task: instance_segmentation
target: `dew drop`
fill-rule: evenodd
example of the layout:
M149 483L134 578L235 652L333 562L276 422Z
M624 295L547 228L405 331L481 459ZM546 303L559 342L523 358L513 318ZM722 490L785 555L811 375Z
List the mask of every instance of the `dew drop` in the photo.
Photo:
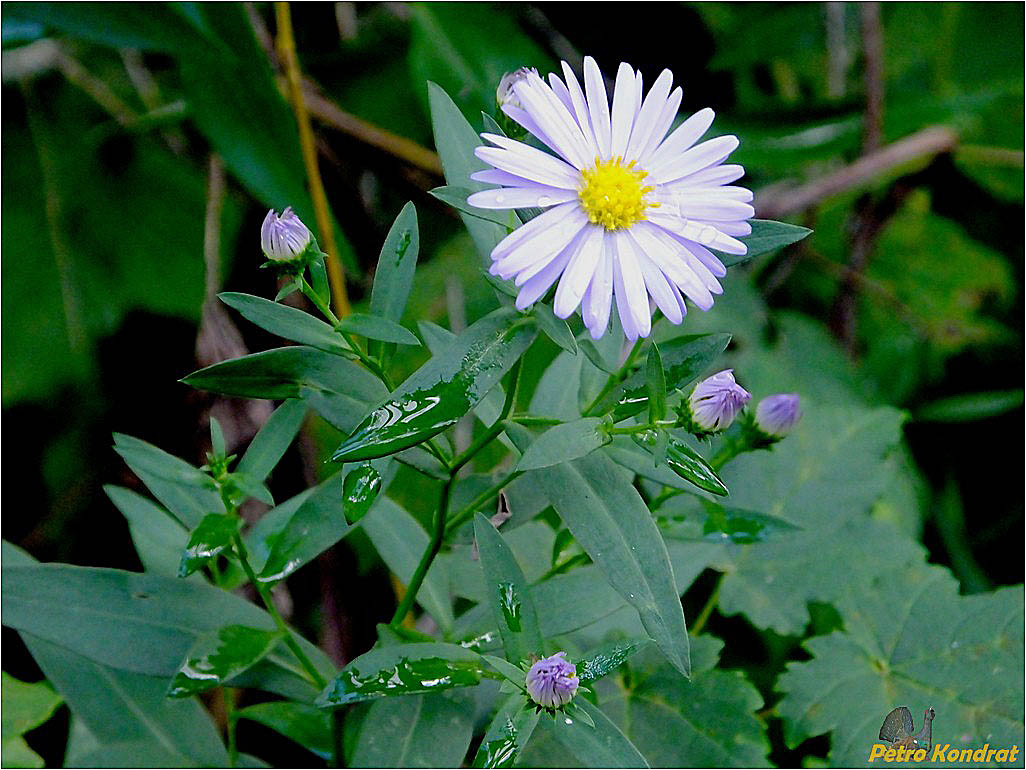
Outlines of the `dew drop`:
M547 195L540 195L537 200L537 207L545 207L550 205L552 201L551 197Z
M957 641L952 641L950 645L951 649L958 649L959 645L961 644Z
M573 720L569 718L565 718L565 724L569 725L573 724Z
M711 244L716 238L717 232L714 228L706 226L702 228L698 235L698 238L701 243L707 245Z
M506 200L506 196L502 194L497 194L495 197L495 202L498 203L502 203Z

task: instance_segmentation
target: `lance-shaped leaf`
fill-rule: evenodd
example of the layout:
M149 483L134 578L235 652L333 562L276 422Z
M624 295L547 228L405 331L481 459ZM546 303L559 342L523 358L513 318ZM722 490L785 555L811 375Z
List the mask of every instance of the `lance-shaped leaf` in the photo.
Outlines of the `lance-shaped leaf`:
M520 693L513 693L504 701L487 729L473 761L472 768L508 768L513 767L523 748L530 738L540 717L540 711L533 708Z
M419 233L416 209L412 202L408 202L400 212L390 229L382 246L374 276L370 304L370 314L398 323L403 315L412 284L419 252Z
M453 425L482 399L529 347L536 333L535 323L509 309L500 309L474 323L440 354L432 359L403 383L356 427L348 439L339 446L331 459L346 462L385 456L418 444Z
M533 309L533 313L540 329L549 339L561 348L571 354L576 355L578 351L578 347L575 337L566 320L557 317L549 306L541 303L536 303Z
M189 533L168 511L151 500L129 489L112 485L104 485L104 491L127 521L136 551L146 571L167 576L176 576L181 560L183 544L187 542Z
M654 423L665 418L666 414L666 380L661 357L657 345L653 342L649 351L646 363L646 381L649 404L649 421Z
M353 313L341 320L338 326L339 329L348 333L358 334L371 340L401 344L419 346L421 341L411 332L397 322L389 319L369 314Z
M375 501L380 490L382 481L381 474L369 463L365 463L346 474L343 484L342 501L346 521L351 525L357 523L369 510Z
M574 701L594 724L589 726L583 719L560 715L553 721L546 720L542 723L559 743L587 768L646 768L650 765L635 746L603 712L584 698L579 698Z
M16 679L4 671L0 676L2 683L2 737L4 749L4 766L23 766L10 764L9 750L18 751L24 742L20 736L47 721L63 701L62 697L58 694L45 682L28 683ZM25 744L24 750L33 753Z
M248 719L263 725L281 734L302 746L323 759L330 759L333 750L332 733L332 718L330 713L311 705L289 701L275 701L252 705L236 712L236 719Z
M272 414L268 420L253 438L235 470L259 481L265 480L287 450L298 433L307 412L307 406L302 400L290 399L283 402Z
M331 326L303 310L244 293L226 292L218 295L222 302L236 310L244 317L256 325L282 338L337 355L354 355L338 334Z
M666 436L665 450L660 440L660 432L653 430L631 435L634 441L654 455L657 460L661 454L667 466L677 475L699 488L717 495L728 495L728 490L714 470L698 453L672 434Z
M178 573L179 577L185 577L200 569L231 546L234 535L239 531L241 520L236 517L223 514L210 514L205 517L191 534L181 559Z
M517 471L523 471L544 468L584 457L600 447L610 442L610 435L602 429L603 420L599 418L584 418L549 428L527 446L517 465Z
M384 388L376 377L356 363L308 346L291 346L256 353L216 364L197 371L183 378L183 382L197 388L231 396L278 399L303 398L326 419L341 430L350 431L371 405L381 398Z
M512 210L494 209L486 209L470 205L466 199L474 192L464 187L447 185L434 188L429 191L430 195L466 215L497 224L511 230L519 226L520 221ZM488 188L487 184L481 187Z
M167 695L174 698L188 697L222 685L227 681L243 673L269 654L281 637L279 631L270 631L238 625L229 625L203 636L197 640L172 680Z
M461 765L474 734L474 702L465 691L450 691L432 695L413 695L400 698L386 698L358 706L347 714L346 726L347 765L359 768L455 768ZM352 725L363 725L355 741L350 740ZM352 752L349 756L349 748L353 743Z
M485 664L479 654L460 646L440 643L416 643L376 648L350 662L319 696L317 704L322 707L336 707L355 702L390 696L437 692L453 688L477 685L486 674Z
M601 678L612 672L649 643L649 639L627 639L612 642L586 654L584 658L576 662L577 674L581 682L593 681Z
M772 252L803 239L811 234L812 230L799 226L771 220L750 220L752 232L741 239L749 249L745 255L733 255L721 254L720 258L725 267L729 267L745 263L759 256Z
M526 579L510 548L485 516L479 513L475 515L474 528L487 590L490 594L489 601L503 640L507 660L513 663L528 659L531 654L541 656L543 652L543 642L539 628L536 609L528 592Z
M660 351L666 387L671 390L684 388L701 374L723 352L730 340L730 334L710 334L706 335L682 335L663 344ZM648 406L647 372L643 369L633 373L595 405L589 414L598 415L612 411L614 420L619 421L640 413Z
M666 548L651 514L637 491L614 462L600 453L594 453L582 459L531 472L564 522L616 590L637 609L646 630L673 666L686 676L690 670L687 633L683 613ZM509 431L510 438L520 446L527 444L529 434L521 428Z

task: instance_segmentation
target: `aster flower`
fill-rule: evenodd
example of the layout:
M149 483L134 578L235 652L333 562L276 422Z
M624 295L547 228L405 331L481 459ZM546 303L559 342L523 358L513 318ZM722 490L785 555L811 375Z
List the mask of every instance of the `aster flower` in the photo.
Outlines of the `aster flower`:
M751 394L739 385L734 378L733 370L729 369L715 374L697 384L688 399L687 404L688 415L693 429L703 433L715 433L724 430L731 425L737 415L751 399Z
M507 236L492 252L492 273L521 286L516 305L522 310L542 297L556 281L554 313L564 319L580 308L585 323L594 339L605 334L613 298L627 338L647 337L651 329L650 297L668 320L679 325L687 311L683 296L707 311L727 270L709 248L732 254L746 254L747 248L737 237L752 232L746 220L754 215L750 190L728 184L744 175L741 165L720 165L739 144L735 136L723 136L696 144L712 123L713 111L703 108L667 135L683 96L679 87L671 91L672 73L664 69L643 98L642 75L623 62L618 69L611 108L600 71L591 56L584 62L584 89L565 61L562 65L565 81L550 73L547 84L535 71L519 70L510 81L501 109L549 148L552 154L500 135L481 134L493 146L479 147L475 154L494 168L472 174L474 180L502 186L472 194L467 201L474 207L496 209L539 207L546 210Z
M291 207L287 207L279 217L272 208L266 215L261 227L261 246L266 258L276 261L287 261L295 259L305 251L312 239L311 232L294 212Z
M755 427L769 438L778 439L785 437L794 427L800 419L802 414L799 395L795 393L771 395L761 400L757 407L755 417Z
M527 691L532 700L544 708L559 708L570 702L576 693L579 685L579 678L576 674L576 666L565 659L566 653L561 652L535 662L528 671L526 678Z

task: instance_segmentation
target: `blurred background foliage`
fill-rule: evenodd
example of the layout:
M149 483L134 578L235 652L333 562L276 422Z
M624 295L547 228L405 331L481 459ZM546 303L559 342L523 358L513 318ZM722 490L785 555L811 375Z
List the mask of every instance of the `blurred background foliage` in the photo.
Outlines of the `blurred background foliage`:
M652 79L667 66L684 86L683 114L711 105L718 113L715 131L736 133L759 215L813 227L813 237L732 273L713 311L687 317L686 331L732 331L730 362L751 391L794 390L816 404L889 404L908 411L904 442L877 513L922 538L934 562L952 567L965 593L1022 581L1021 427L1023 416L1023 6L1009 3L632 4L587 15L571 4L313 3L293 7L296 39L324 177L354 309L364 309L381 240L406 199L416 202L421 222L421 266L406 320L428 319L458 330L490 308L493 301L469 238L454 214L426 192L442 182L428 122L426 80L443 85L474 125L495 109L494 88L503 73L524 65L546 70L591 53L608 73L623 59ZM190 391L176 381L197 365L280 344L259 329L232 322L210 297L221 288L273 296L274 276L259 269L258 223L268 208L292 205L309 224L315 221L275 43L270 4L8 3L3 6L2 403L8 434L3 535L43 560L138 569L126 524L100 490L105 482L140 486L109 448L112 430L132 434L196 463L203 459L209 413L218 414L234 447L247 442L268 411ZM388 576L367 543L353 536L290 584L295 617L347 660L373 643L373 623L390 616L394 600ZM766 671L779 670L792 644L734 618L716 618L710 629L735 635L729 659L771 697ZM276 496L293 495L317 477L323 449L337 438L323 423L312 422L273 479ZM58 718L28 736L49 763L61 762L65 727ZM824 751L811 740L791 755L773 727L774 760L790 762ZM22 679L38 679L27 654L13 656L9 645L4 667ZM402 354L410 371L427 355L420 348ZM326 613L338 613L344 626L326 630Z

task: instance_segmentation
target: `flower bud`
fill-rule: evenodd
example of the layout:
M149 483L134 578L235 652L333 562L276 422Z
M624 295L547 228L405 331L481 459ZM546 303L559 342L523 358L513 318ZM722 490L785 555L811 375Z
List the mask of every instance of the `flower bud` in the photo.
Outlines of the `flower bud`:
M761 400L756 409L755 422L755 427L769 438L780 439L789 434L801 417L800 398L797 393L771 395Z
M289 261L295 259L305 252L312 239L310 231L289 206L279 217L273 209L268 211L261 227L261 246L266 258L276 261Z
M579 678L576 674L576 666L565 659L566 652L559 652L552 656L539 660L531 666L526 677L526 685L528 693L533 701L543 707L548 709L559 708L569 703L576 693L579 685Z
M522 67L512 72L506 73L500 80L496 93L496 99L497 103L500 108L507 104L516 107L522 108L522 105L516 97L514 91L514 87L517 82L526 78L529 73L539 74L535 68Z
M735 381L733 370L729 369L712 375L696 385L688 400L688 408L693 429L707 433L715 433L724 430L731 425L737 415L751 399L751 395Z

